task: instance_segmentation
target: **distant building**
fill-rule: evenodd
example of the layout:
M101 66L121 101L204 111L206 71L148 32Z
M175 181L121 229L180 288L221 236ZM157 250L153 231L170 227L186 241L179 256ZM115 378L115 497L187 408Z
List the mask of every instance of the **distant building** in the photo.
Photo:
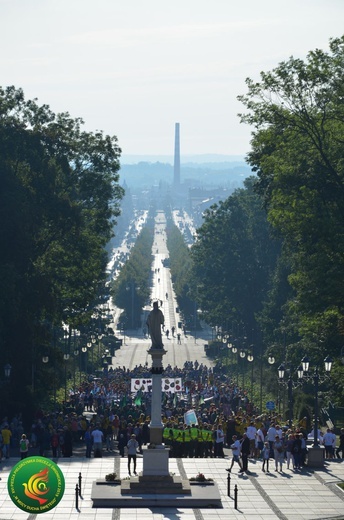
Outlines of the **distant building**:
M180 183L180 127L179 123L175 123L175 138L174 159L174 186L175 188L179 187Z

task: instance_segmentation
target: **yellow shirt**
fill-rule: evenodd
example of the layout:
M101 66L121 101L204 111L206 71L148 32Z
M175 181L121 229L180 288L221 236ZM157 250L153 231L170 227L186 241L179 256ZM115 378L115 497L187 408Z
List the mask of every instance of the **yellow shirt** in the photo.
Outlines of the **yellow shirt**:
M12 432L8 429L3 429L1 432L3 439L3 444L8 445L6 444L10 444L10 439L12 435Z

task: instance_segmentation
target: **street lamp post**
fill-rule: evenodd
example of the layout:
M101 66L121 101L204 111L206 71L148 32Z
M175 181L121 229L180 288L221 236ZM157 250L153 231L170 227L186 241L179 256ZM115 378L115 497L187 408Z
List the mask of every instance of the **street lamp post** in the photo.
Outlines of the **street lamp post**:
M278 368L279 382L287 385L288 389L289 415L289 427L292 427L293 409L293 397L292 395L293 387L298 386L308 381L312 381L314 386L314 425L313 429L314 439L313 445L308 450L308 466L317 467L323 466L324 462L324 448L319 445L318 432L318 405L319 383L324 382L329 376L332 366L332 360L328 355L324 361L325 374L322 377L319 372L319 365L315 366L313 374L309 373L309 367L310 363L309 359L306 355L301 361L301 365L297 368L298 381L294 383L292 376L292 371L290 368L288 380L284 382L285 365L283 364Z
M288 393L288 415L289 413L288 424L289 428L292 428L293 416L293 382L292 377L290 372L287 383Z
M229 353L231 350L233 346L233 344L229 341L229 337L228 339L227 346L227 361L226 363L228 368L229 364Z
M253 345L251 346L252 350L247 356L247 359L250 364L251 362L251 392L250 390L251 398L251 402L253 402L253 367L254 369L253 363L252 363L254 359L253 352Z
M53 351L52 359L53 363L52 372L53 391L54 403L54 412L56 409L56 379L55 360L55 354ZM45 351L42 357L42 361L45 365L49 363L50 361L51 356L49 357L49 351Z
M293 377L293 370L291 366L287 369L289 374L286 382L284 379L286 369L286 364L281 364L278 368L279 383L287 386L288 394L288 424L289 428L292 428L293 418L293 388L301 385L302 383L303 371L300 365L297 370L298 377L298 381L294 381L292 375Z
M94 363L93 350L92 348L91 355L91 372L93 375L94 371ZM87 340L86 345L88 350L90 350L92 347L92 342L89 337Z
M245 379L244 362L244 358L246 357L246 353L245 350L240 350L240 351L239 355L242 360L241 362L242 372L242 387L244 393L245 387Z
M263 357L262 346L261 344L260 351L260 413L262 413L262 408L263 390ZM268 363L271 365L275 363L275 359L273 355L270 353L268 356Z
M74 363L73 363L74 373L73 382L74 390L75 392L76 384L76 363L77 357L79 354L79 350L75 345L74 350Z
M67 361L68 361L70 356L69 353L65 352L63 356L64 362L64 398L65 404L67 401Z
M306 355L302 360L302 368L305 381L312 380L314 385L314 441L312 446L308 450L308 466L323 466L324 462L323 447L319 445L318 432L318 402L319 384L328 378L332 367L332 360L328 355L324 360L325 375L321 376L319 372L319 365L315 366L313 374L309 374L309 367L310 363L309 359Z
M83 361L83 368L85 372L85 373L87 376L89 372L88 369L88 350L87 345L85 342L81 348L81 351L83 355L81 356ZM80 365L82 365L82 361L80 359ZM81 379L81 375L80 374L80 377ZM81 372L79 373L81 374Z
M93 331L90 335L90 340L93 346L94 345L98 342L97 341L96 335ZM98 357L99 355L99 351L100 347L99 346L99 342L98 345Z
M239 386L239 373L238 364L239 360L238 359L238 354L237 356L236 364L237 380L237 386ZM232 348L232 352L233 354L237 354L238 352L238 350L236 346L234 345Z

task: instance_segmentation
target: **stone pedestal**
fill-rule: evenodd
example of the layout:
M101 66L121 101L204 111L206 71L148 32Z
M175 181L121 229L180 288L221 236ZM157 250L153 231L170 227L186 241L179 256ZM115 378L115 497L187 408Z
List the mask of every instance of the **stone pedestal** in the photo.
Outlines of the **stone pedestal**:
M142 474L145 478L145 476L169 476L169 449L161 445L153 449L145 448L143 450L143 470Z
M308 457L307 466L312 467L320 467L324 466L324 456L325 450L323 446L312 446L308 448Z
M160 445L162 437L162 428L161 426L157 427L154 427L150 425L150 443L154 444L155 445Z

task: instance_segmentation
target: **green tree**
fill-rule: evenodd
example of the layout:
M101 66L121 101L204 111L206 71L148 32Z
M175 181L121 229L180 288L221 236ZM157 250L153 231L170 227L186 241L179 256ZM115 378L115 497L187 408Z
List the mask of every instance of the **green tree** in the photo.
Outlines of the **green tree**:
M255 178L251 177L245 181L245 188L237 190L225 201L215 205L206 212L203 225L197 230L197 240L191 250L193 262L193 279L197 281L197 296L205 320L213 326L220 325L227 330L233 329L233 322L239 323L241 328L251 335L252 331L257 329L256 316L261 310L268 291L271 275L274 269L279 251L279 242L273 239L262 204L261 198L254 192Z
M111 290L116 306L124 310L124 315L121 321L126 320L126 328L137 328L142 325L141 320L142 310L150 296L150 278L152 262L153 229L150 219L140 233L132 250L129 258L125 263L118 277L112 284Z
M171 216L168 220L167 235L167 245L169 252L171 274L175 293L180 310L184 320L187 325L192 327L197 326L197 317L195 317L195 291L192 295L191 278L191 271L192 261L190 252L179 229L174 225Z
M68 113L54 114L47 105L39 106L36 100L26 100L22 90L9 87L0 89L0 183L0 247L1 251L0 268L0 341L3 353L2 359L10 362L15 383L13 390L23 401L28 398L33 369L40 371L39 357L44 349L53 348L52 331L64 321L76 326L89 317L100 286L104 279L106 260L104 248L111 236L116 217L119 213L119 203L123 191L118 185L118 176L120 151L116 137L82 131L82 119L72 119Z
M257 173L259 179L256 188L264 199L269 221L282 237L284 253L288 258L290 269L288 280L294 294L286 293L288 313L303 341L305 347L314 349L319 332L324 336L324 349L336 353L343 340L342 333L344 302L344 166L343 153L344 131L344 107L343 102L344 86L344 37L330 40L329 53L318 49L309 53L305 61L291 57L270 72L262 72L259 83L247 78L248 94L239 97L248 111L241 115L241 120L253 126L252 150L248 155L248 162Z

